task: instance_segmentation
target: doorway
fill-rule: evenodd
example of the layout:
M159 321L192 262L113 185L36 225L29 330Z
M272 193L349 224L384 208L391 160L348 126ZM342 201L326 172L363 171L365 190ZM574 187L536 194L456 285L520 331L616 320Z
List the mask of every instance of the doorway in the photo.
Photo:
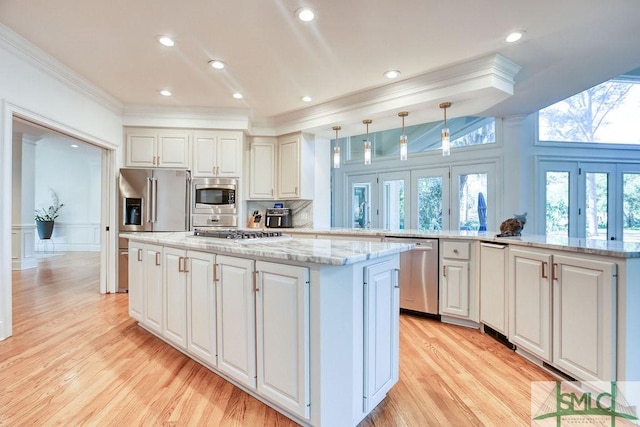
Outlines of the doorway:
M5 192L5 201L9 200L16 177L12 165L12 141L14 122L18 120L26 121L30 125L43 128L49 131L69 137L100 150L100 195L98 204L99 216L98 238L100 265L100 278L99 293L116 293L116 288L115 271L116 271L114 250L117 236L115 230L115 165L116 151L117 145L109 142L79 133L75 130L51 120L24 112L17 107L9 105L5 111L3 133L4 139L7 143L4 149L0 150L0 155L4 171L2 178L2 187ZM0 290L2 305L0 323L0 339L4 339L12 335L12 282L11 277L12 245L13 233L9 235L13 222L13 212L9 209L10 203L5 203L6 208L1 215L3 226L2 234L6 240L0 252L3 254ZM33 216L31 216L30 224L33 224Z

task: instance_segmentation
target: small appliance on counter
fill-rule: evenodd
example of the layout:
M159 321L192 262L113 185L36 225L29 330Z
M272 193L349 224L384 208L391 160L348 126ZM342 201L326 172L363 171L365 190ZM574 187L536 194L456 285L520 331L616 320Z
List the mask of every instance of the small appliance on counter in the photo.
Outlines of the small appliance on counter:
M267 208L265 214L265 226L268 228L292 228L293 224L292 213L290 208Z

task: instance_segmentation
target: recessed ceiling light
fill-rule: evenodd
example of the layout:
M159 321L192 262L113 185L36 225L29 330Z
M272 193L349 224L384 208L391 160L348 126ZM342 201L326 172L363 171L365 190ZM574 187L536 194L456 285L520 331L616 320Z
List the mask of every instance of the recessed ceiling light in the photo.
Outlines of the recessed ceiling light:
M218 60L212 60L208 63L215 69L221 69L225 68L226 64L224 61Z
M298 18L299 19L304 22L310 22L314 20L315 18L315 13L312 9L308 8L300 8L295 11L295 14Z
M396 70L389 70L384 73L384 76L390 79L392 79L396 78L400 75L400 71Z
M170 90L166 89L162 90L161 89L160 94L163 96L168 97L172 95L172 92Z
M80 147L76 144L71 144L70 147L75 149L76 148Z
M310 96L302 96L301 99L302 101L306 102L310 102L314 99Z
M505 41L509 43L511 43L515 42L519 40L524 36L525 32L526 31L520 30L511 33L506 37Z
M158 41L163 45L168 47L172 47L176 45L175 44L174 40L167 36L158 36Z
M243 99L243 95L241 93L237 92L232 95L235 99Z

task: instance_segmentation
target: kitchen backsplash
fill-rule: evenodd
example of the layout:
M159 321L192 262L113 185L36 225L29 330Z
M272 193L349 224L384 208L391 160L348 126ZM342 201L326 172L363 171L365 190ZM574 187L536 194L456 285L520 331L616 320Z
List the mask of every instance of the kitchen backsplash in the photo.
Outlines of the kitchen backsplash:
M296 228L305 228L313 226L313 200L296 200L294 201L278 201L276 202L283 203L284 207L292 209L293 225ZM247 208L248 216L244 220L244 226L247 222L251 213L258 210L262 216L260 223L261 226L264 226L265 220L265 209L274 207L275 201L247 201ZM241 220L241 226L243 225Z

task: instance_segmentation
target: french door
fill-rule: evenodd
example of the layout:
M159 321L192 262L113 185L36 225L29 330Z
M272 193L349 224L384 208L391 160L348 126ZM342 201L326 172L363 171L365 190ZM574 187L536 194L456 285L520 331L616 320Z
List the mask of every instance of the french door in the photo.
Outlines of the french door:
M348 177L349 205L344 223L347 227L360 228L381 228L391 230L416 229L433 231L447 229L479 231L493 229L496 214L495 191L495 164L481 164L475 165L420 169L372 174L352 175Z
M536 232L541 234L601 240L619 240L640 242L640 215L635 214L640 208L640 166L632 164L621 164L588 162L542 161L539 167L541 183L538 197L541 202L537 212L539 218L544 219Z

